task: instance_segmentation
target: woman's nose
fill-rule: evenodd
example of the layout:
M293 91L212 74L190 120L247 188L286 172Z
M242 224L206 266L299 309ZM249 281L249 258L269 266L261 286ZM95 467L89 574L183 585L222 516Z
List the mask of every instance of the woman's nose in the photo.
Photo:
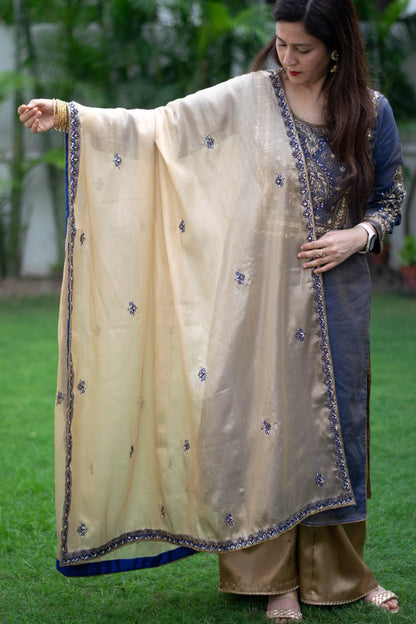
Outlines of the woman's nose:
M297 63L296 57L293 52L289 49L287 49L286 52L284 61L286 66L291 66Z

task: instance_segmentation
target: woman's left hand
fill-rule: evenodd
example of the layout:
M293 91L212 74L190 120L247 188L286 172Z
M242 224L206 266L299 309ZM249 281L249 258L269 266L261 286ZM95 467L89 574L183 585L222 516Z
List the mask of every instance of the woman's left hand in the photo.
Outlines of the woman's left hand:
M353 254L364 249L366 245L368 234L362 227L356 226L349 229L332 231L325 234L318 240L302 245L297 257L306 261L303 265L303 269L314 269L314 273L323 273L333 268L344 261Z

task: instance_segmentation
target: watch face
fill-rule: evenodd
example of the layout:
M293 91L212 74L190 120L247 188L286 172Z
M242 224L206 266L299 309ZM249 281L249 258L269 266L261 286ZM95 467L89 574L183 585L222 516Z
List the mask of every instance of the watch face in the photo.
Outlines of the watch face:
M367 245L368 251L372 251L374 247L376 239L376 235L375 234L371 234L373 235L369 236L368 243Z

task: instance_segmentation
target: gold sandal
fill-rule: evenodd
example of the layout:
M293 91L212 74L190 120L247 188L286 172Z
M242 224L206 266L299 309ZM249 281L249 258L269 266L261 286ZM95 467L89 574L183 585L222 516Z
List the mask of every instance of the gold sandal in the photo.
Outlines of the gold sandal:
M272 619L281 618L285 618L288 624L295 622L303 622L303 617L301 612L290 609L275 609L273 610L268 610L266 613L267 618Z
M394 599L398 600L397 595L392 592L388 590L384 590L383 588L378 587L375 591L371 597L368 596L364 598L364 601L374 606L383 608L390 613L395 613L399 612L399 606L395 609L390 609L387 607L383 607L383 604L388 601Z

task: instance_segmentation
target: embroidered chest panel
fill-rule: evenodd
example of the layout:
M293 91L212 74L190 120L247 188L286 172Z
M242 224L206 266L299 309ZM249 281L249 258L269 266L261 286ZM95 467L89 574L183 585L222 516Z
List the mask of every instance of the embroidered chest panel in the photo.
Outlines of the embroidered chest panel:
M348 216L347 203L342 185L342 180L346 173L346 166L337 160L330 147L328 130L324 127L310 125L298 119L295 119L296 128L302 148L304 154L311 192L316 232L319 237L329 230L350 227Z

